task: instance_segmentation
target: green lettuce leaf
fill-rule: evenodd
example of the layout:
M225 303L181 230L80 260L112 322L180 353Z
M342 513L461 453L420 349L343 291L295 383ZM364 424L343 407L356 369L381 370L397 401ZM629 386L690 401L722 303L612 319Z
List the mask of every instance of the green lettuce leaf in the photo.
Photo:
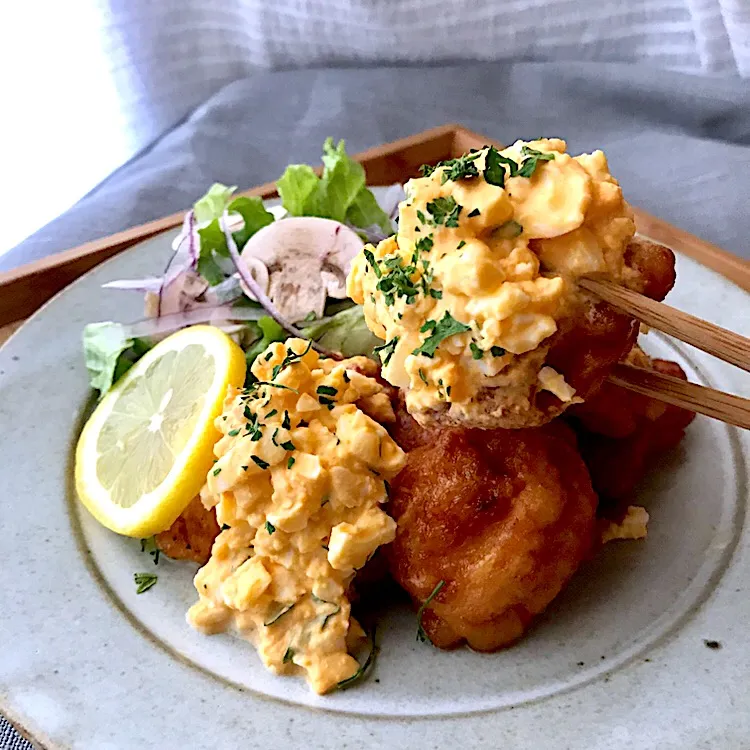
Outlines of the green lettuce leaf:
M193 208L196 222L200 224L211 221L221 216L229 204L233 194L237 188L236 186L229 187L219 183L214 183L209 189L207 193L195 203Z
M391 233L393 229L390 219L380 207L371 191L366 187L364 167L347 155L343 139L335 146L332 137L324 142L322 159L324 166L322 177L318 178L313 169L307 165L290 165L276 183L284 208L293 216L318 216L352 224L357 227L366 228L376 224L387 233Z
M103 396L112 386L150 347L146 341L128 336L125 326L112 322L101 322L86 325L83 334L84 359L92 388L99 390Z
M341 140L336 148L333 144L333 139L329 137L324 143L322 160L324 164L324 169L321 184L321 189L327 198L328 210L328 217L337 221L344 222L348 211L361 189L365 188L365 173L361 164L349 158L345 150L345 142Z
M284 329L269 316L263 316L255 323L251 324L251 328L254 328L258 338L252 343L245 353L248 370L248 378L253 379L250 369L257 356L265 350L269 344L278 341L285 341L288 335Z
M218 218L213 218L209 224L199 229L200 245L198 264L198 271L212 287L221 282L227 277L218 258L229 258L229 252L224 233L220 226ZM251 237L259 230L274 221L274 216L266 210L260 197L239 196L221 208L220 217L225 209L230 213L240 214L244 221L244 227L232 235L240 251ZM194 205L197 210L199 202ZM206 200L206 196L200 200Z
M276 183L277 189L282 200L282 204L291 216L325 216L326 207L321 205L321 195L320 180L310 165L290 165Z
M367 228L373 225L377 225L386 235L393 234L393 225L390 218L380 207L373 193L364 186L357 194L353 202L349 207L346 214L346 222L356 227Z
M383 342L372 334L366 325L362 306L354 305L319 323L314 323L302 329L305 334L328 349L341 352L345 357L361 355L373 358L373 349Z

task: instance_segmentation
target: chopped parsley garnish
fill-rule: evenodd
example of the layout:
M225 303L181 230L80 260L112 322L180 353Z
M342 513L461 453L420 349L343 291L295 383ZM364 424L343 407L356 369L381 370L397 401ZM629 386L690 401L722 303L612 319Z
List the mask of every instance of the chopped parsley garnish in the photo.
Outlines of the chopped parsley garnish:
M427 235L417 240L415 244L415 249L420 253L429 253L432 249L434 244L433 235Z
M271 351L270 351L265 355L264 360L264 361L268 362L273 356L273 352Z
M285 608L283 608L268 621L264 622L264 626L268 627L269 626L274 624L286 614L294 608L296 601Z
M431 593L425 601L420 607L417 614L418 625L417 632L417 640L421 642L430 641L429 637L422 626L422 619L425 611L431 603L434 600L445 585L445 581L441 580L435 587Z
M478 360L482 359L484 355L484 351L475 343L471 341L470 348L472 353L472 357L474 360Z
M498 357L503 356L506 354L506 350L504 348L497 346L492 346L490 350L491 353L493 357Z
M422 333L434 330L437 324L437 321L429 319L421 326L420 331Z
M221 467L218 467L213 470L213 476L219 476L217 475L221 473Z
M291 647L288 647L284 654L282 663L292 663L295 652Z
M272 373L272 379L276 378L278 374L289 366L298 362L311 350L313 342L310 340L305 350L298 354L288 347L286 355L280 364L274 367Z
M408 305L413 303L420 291L410 277L417 271L415 258L413 263L405 266L401 265L402 259L398 256L393 256L384 262L388 270L380 279L375 288L383 293L386 304L390 306L394 304L396 297L405 297Z
M279 412L275 409L274 409L265 415L265 419L268 419L276 415Z
M519 176L530 178L533 174L540 162L550 161L555 159L554 153L543 153L524 145L522 148L522 154L528 157L522 164L518 172Z
M428 384L428 381L426 376L422 368L419 368L418 373L421 380L426 384Z
M278 444L276 441L279 432L279 428L276 428L273 433L271 438L273 445L278 446Z
M295 445L290 441L286 441L282 443L281 442L280 447L288 451L292 451L296 449Z
M421 210L417 210L416 213L417 217L422 224L426 224L427 222L426 218L424 214Z
M434 357L435 352L440 343L451 336L469 331L470 327L456 320L450 313L446 311L443 318L433 326L431 334L421 345L411 353L415 355L421 354L430 358Z
M400 337L396 336L384 345L377 347L375 347L373 351L377 354L383 366L387 366L394 353Z
M244 465L240 467L244 470L242 471L246 471L250 468L249 467L248 465Z
M223 531L227 530L231 528L231 526L225 523L221 525L221 531Z
M322 395L334 397L338 394L338 389L334 387L325 385L317 386L316 392L318 395Z
M265 528L267 532L269 535L273 534L276 530L275 526L268 521L266 521L265 524Z
M158 577L156 574L150 573L134 573L134 581L136 585L136 594L141 594L149 590L157 583Z
M480 175L474 162L478 158L479 154L466 154L457 158L441 162L437 166L443 168L441 178L441 184L445 184L449 180L457 181L463 179L469 179Z
M373 627L370 637L371 643L371 648L365 661L353 675L337 683L337 689L345 689L365 677L369 671L376 658L378 651L375 639L375 628Z
M432 201L427 203L426 207L436 225L444 225L448 228L453 228L458 227L458 218L463 206L457 203L453 196L439 197Z
M269 464L257 456L251 455L252 460L261 470L265 470L269 468Z
M505 184L506 173L504 165L509 166L509 174L512 178L518 174L518 164L513 160L502 155L495 146L490 146L487 152L483 174L485 181L490 184L503 188Z
M234 437L238 435L240 433L240 429L234 429L227 432L228 436Z
M465 240L461 240L457 246L458 251L459 250L463 248L466 244L466 242Z
M284 410L284 416L282 422L282 428L289 430L291 427L290 417L288 411Z
M479 208L474 208L468 215L469 218L479 216L481 212L480 212Z
M437 168L437 166L430 165L424 164L419 167L419 171L421 172L422 176L427 177L431 176Z
M443 294L441 290L437 290L433 288L430 288L429 293L431 297L438 300L442 299L442 294Z
M382 276L382 272L375 257L371 250L367 249L364 249L363 254L375 273L376 277L381 278Z
M295 458L292 456L290 456L287 463L287 469L290 470L293 466L295 462Z

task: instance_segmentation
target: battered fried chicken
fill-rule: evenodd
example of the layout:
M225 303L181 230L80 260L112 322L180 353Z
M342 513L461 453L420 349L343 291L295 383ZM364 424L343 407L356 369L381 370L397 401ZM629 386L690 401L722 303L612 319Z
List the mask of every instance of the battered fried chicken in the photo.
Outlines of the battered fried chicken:
M570 408L569 414L578 433L581 452L590 472L592 483L602 502L601 512L605 515L615 515L623 509L622 502L631 496L635 487L655 459L678 444L695 416L692 412L639 395L610 383L604 383L597 393L583 403ZM686 380L686 375L678 364L664 360L652 360L636 346L625 360L633 364Z
M422 625L431 642L442 648L452 648L466 642L474 649L490 652L518 640L535 615L543 611L573 574L592 546L597 500L571 430L560 422L533 429L483 431L479 430L422 430L401 411L392 432L401 445L411 447L407 465L392 483L389 511L399 524L395 541L386 549L392 575L418 605L424 602L443 580L444 584L422 616Z
M155 535L155 541L160 550L170 558L181 560L190 560L203 565L208 561L213 543L220 530L216 520L215 510L206 510L199 497L195 497L170 528L165 531Z

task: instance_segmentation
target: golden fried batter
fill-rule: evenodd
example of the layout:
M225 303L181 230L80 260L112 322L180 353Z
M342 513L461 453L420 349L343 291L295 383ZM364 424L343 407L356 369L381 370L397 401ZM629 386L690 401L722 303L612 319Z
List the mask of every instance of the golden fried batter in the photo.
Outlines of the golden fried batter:
M636 485L656 458L677 445L684 435L685 430L695 417L695 413L639 395L610 383L606 383L588 401L571 408L569 413L578 432L581 452L590 472L592 483L602 502L602 512L606 515L617 515L618 505L631 496ZM678 364L664 360L651 360L636 346L625 361L685 380L686 375Z
M220 530L216 520L216 515L213 509L207 510L203 505L199 497L195 497L170 528L165 531L155 535L155 542L164 554L173 559L194 561L202 565L208 561L213 543Z
M465 641L476 650L491 651L510 644L521 636L534 616L541 613L567 582L591 548L597 500L571 430L561 422L534 429L482 431L478 430L426 431L419 446L418 428L401 414L393 431L396 441L416 447L409 453L407 465L392 483L390 513L398 522L397 538L387 549L392 575L417 604L424 602L442 580L444 585L423 615L422 624L432 643L442 648L456 647Z

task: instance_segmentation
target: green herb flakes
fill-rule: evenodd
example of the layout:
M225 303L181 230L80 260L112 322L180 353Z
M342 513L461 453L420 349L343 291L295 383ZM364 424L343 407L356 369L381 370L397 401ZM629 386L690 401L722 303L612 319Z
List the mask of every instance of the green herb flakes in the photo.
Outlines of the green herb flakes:
M275 526L268 521L266 521L265 524L265 528L267 532L269 535L273 534L276 530Z
M375 347L374 351L380 359L383 366L387 366L394 353L400 337L395 337L382 346Z
M251 459L261 470L265 470L269 468L269 464L257 456L251 454Z
M432 201L427 203L426 207L435 225L443 225L448 228L453 228L458 227L458 219L463 207L457 203L453 196L439 197Z
M445 581L441 580L435 587L431 593L425 601L420 607L417 614L418 627L417 630L417 640L421 642L429 641L431 642L422 625L422 619L425 611L440 592L445 585Z
M296 602L284 607L274 615L272 617L270 620L264 622L264 626L268 627L274 624L280 620L283 616L293 609L296 603Z
M287 462L287 469L290 471L293 466L295 462L295 458L292 456L290 456Z
M136 594L140 594L144 593L153 587L158 582L158 575L151 573L134 573L134 580L136 587Z
M470 327L456 320L450 313L446 311L443 318L435 325L430 336L424 341L422 345L411 353L415 355L421 354L430 358L434 357L435 352L440 343L451 336L469 331Z
M484 357L484 352L476 343L472 342L470 344L470 349L472 353L472 358L475 360L480 360Z

